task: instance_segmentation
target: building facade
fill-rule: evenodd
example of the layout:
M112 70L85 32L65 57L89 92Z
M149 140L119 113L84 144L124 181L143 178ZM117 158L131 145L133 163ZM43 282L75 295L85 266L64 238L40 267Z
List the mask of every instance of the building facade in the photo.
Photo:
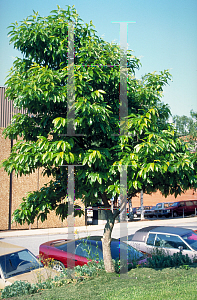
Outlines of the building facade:
M14 223L11 224L12 215L15 209L17 209L22 201L22 198L26 196L28 192L33 191L39 190L43 185L49 182L53 178L49 178L46 176L42 176L42 169L37 170L34 174L18 177L14 173L10 176L6 173L3 168L0 168L0 230L17 229L43 228L62 227L67 227L67 219L62 222L58 216L56 216L55 212L51 212L46 221L42 223L40 220L33 222L35 223L30 225L25 224L21 226ZM0 161L9 157L11 150L12 142L14 146L15 141L13 141L8 138L5 139L3 135L3 131L10 123L13 116L17 113L26 113L26 110L21 110L13 108L13 103L9 99L5 97L5 87L0 87ZM85 214L79 218L80 217L75 217L75 226L85 226ZM83 203L80 200L75 203L80 205L85 212Z

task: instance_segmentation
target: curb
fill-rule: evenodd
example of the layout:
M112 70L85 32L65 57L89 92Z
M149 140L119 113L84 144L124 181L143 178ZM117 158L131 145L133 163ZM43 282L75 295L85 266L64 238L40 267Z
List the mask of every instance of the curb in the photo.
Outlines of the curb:
M0 232L0 238L11 237L27 236L40 235L44 235L63 234L68 234L68 227L63 227L65 228L54 228L36 229L18 230L4 231ZM104 229L104 225L88 225L90 226L86 226L74 227L73 231L69 230L69 233L80 232L84 232L93 231L101 229Z

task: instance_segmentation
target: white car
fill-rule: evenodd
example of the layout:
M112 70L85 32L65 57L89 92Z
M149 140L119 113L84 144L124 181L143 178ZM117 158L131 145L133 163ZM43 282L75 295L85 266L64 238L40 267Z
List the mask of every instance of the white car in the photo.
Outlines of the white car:
M44 267L43 265L29 250L19 246L14 245L0 241L0 289L4 289L6 286L10 285L16 281L27 281L31 283L38 283L39 281L43 281L50 277L50 278L54 278L58 273L54 270Z
M152 254L157 251L155 249L161 249L171 256L173 253L182 252L183 255L188 255L193 261L197 259L197 233L190 229L179 227L157 226L151 226L140 229L132 236L132 238L128 243L128 244L141 251L145 253Z

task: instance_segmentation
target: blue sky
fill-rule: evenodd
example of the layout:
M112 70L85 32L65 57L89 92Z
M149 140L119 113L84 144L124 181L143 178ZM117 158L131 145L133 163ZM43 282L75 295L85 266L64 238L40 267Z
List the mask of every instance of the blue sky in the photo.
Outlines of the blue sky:
M9 45L8 31L7 27L13 22L22 20L33 13L33 10L38 11L41 16L47 16L51 10L56 9L59 4L63 9L67 5L74 5L78 13L83 20L88 23L92 20L99 35L104 37L108 41L114 41L119 43L119 24L110 23L113 21L136 21L136 24L128 24L128 48L134 50L134 54L141 59L142 67L136 74L138 78L145 73L169 69L173 77L173 81L165 88L164 93L163 101L169 104L173 115L189 115L191 109L197 112L197 20L196 16L197 10L197 0L123 0L119 1L105 0L24 0L0 0L0 86L5 86L5 78L14 60L14 57L19 56L19 52L13 49L13 44Z

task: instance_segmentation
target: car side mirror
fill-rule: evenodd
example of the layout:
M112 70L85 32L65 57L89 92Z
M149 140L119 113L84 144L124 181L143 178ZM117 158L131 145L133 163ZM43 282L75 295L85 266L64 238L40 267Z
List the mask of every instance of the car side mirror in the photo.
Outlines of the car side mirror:
M181 253L183 249L183 246L179 246L178 248L180 251Z

